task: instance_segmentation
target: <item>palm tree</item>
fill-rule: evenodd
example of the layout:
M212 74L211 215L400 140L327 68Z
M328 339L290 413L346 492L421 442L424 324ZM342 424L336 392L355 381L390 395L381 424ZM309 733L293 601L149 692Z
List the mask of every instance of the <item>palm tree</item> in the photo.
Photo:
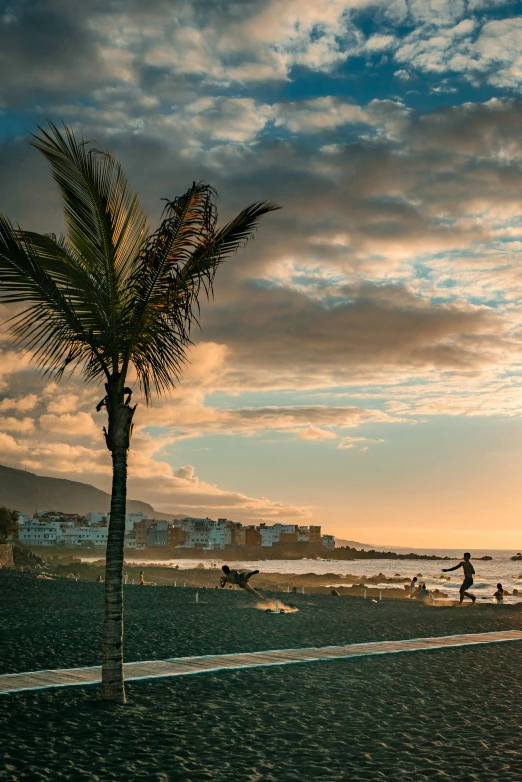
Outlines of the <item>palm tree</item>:
M153 392L160 394L172 388L180 377L190 339L191 325L197 321L200 294L210 295L217 266L246 243L263 215L279 207L266 200L249 205L224 227L217 229L216 192L204 183L193 184L184 195L167 202L159 228L150 234L145 213L116 158L75 137L67 125L60 129L51 123L30 142L46 157L62 196L66 227L65 236L40 234L16 228L0 214L0 302L22 305L8 323L17 345L32 352L37 368L59 380L66 370L78 370L87 382L105 384L105 394L97 409L105 408L109 423L104 433L113 468L111 506L106 557L105 606L102 652L102 698L125 703L123 672L123 598L122 579L126 506L127 464L135 407L130 404L132 391L126 386L129 369L132 365L147 404Z

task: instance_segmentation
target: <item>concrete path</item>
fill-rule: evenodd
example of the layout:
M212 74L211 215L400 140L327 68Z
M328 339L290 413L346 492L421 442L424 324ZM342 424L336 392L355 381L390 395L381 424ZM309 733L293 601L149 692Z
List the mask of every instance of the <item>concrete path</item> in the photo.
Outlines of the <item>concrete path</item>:
M354 658L395 653L431 650L481 644L522 641L522 631L508 631L377 642L313 648L264 651L259 652L179 658L153 661L132 662L124 664L125 681L131 681L188 675L226 670ZM62 669L0 675L0 694L5 694L51 688L97 684L101 682L101 665L82 668Z

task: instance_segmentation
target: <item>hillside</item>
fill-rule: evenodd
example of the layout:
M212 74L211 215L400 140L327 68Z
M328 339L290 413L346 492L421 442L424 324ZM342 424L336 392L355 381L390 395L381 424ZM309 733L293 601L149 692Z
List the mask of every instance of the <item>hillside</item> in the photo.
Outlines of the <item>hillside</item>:
M29 472L0 465L0 505L6 505L23 513L33 513L36 509L51 510L59 510L64 512L85 514L90 511L108 512L110 508L110 495L88 484L64 479L40 476ZM135 500L127 500L127 512L142 512L148 516L154 513L152 506L147 503Z

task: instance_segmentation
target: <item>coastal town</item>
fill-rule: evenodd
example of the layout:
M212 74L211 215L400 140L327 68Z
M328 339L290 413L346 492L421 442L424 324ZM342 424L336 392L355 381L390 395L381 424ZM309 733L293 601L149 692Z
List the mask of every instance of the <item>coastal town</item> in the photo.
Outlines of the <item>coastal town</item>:
M223 518L214 519L188 517L171 520L163 518L147 518L144 513L126 513L125 526L125 550L159 549L202 550L211 551L232 548L249 548L271 549L283 546L294 546L302 550L322 548L332 552L335 547L335 536L323 533L318 525L303 526L277 523L272 525L264 523L249 525ZM106 547L110 515L102 512L90 512L84 515L54 511L37 510L33 516L20 513L18 517L18 528L14 536L20 543L34 547L99 548Z

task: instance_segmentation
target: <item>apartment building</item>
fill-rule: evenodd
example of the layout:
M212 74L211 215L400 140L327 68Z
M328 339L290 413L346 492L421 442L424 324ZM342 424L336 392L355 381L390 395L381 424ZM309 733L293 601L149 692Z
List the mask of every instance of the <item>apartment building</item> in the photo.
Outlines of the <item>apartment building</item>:
M168 542L168 532L169 522L165 520L155 520L152 526L148 530L146 538L146 545L150 547L167 546Z
M184 545L186 538L185 530L182 527L178 521L173 523L169 524L167 531L167 546L170 548L182 547Z
M260 531L254 526L253 525L245 527L245 545L248 547L261 547L261 538Z
M329 550L334 550L335 548L335 536L331 535L322 535L321 542L324 548L328 549Z
M53 546L63 539L63 534L58 523L52 521L44 522L38 520L32 520L19 524L18 538L20 542L27 545L40 546Z

